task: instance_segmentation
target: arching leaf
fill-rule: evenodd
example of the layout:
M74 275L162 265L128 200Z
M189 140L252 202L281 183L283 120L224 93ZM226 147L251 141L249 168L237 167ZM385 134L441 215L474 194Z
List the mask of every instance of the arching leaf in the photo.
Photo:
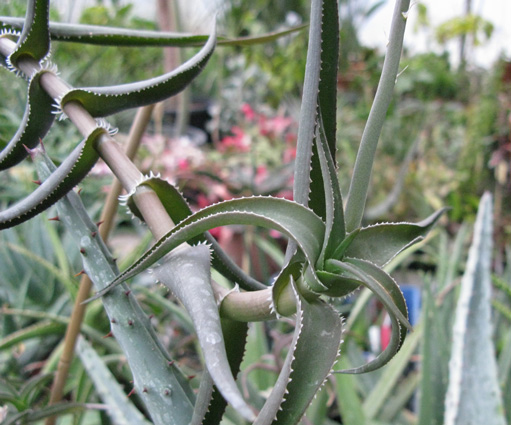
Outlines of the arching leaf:
M98 45L112 46L146 47L178 47L199 46L207 42L208 36L192 34L133 29L92 25L76 24L70 24L58 22L50 22L50 35L52 40L64 42L71 42ZM229 39L225 37L218 36L218 45L225 46L245 46L259 44L274 41L282 37L300 31L308 26L304 24L282 30L259 35ZM20 18L1 16L0 22L4 27L15 30L23 27L24 18Z
M257 290L266 288L266 286L250 276L239 267L221 247L219 243L207 232L190 240L191 243L206 242L210 244L213 252L212 261L213 267L229 280L238 284L242 288L248 290ZM150 176L139 185L150 187L157 195L165 209L175 223L179 223L193 213L185 199L176 187L161 178L154 176ZM129 197L127 204L130 209L138 218L143 219L131 197Z
M283 233L296 242L310 264L314 264L319 256L324 236L324 224L311 210L297 203L280 198L264 197L251 197L231 200L212 205L201 210L182 221L158 241L138 260L134 264L121 274L106 288L95 295L90 300L98 298L106 293L116 285L148 268L165 255L181 244L212 228L231 224L254 225L274 229Z
M49 0L28 0L26 16L23 23L23 29L15 48L14 52L9 56L8 61L11 65L17 68L19 59L25 55L39 62L45 59L49 53L50 47L49 20Z
M0 153L0 170L6 169L17 164L25 158L28 154L26 147L33 149L42 140L51 127L55 116L52 112L53 99L42 89L39 83L41 75L50 71L42 69L32 76L29 83L26 106L22 122L18 130L11 140Z
M248 420L254 420L254 414L244 400L236 385L227 357L218 309L210 280L210 254L208 245L203 244L194 246L183 248L172 253L167 257L164 264L154 269L154 274L161 283L168 287L183 304L192 319L209 373L223 397L241 414Z
M344 253L346 257L359 258L367 260L379 266L385 265L400 252L424 238L446 209L441 209L419 223L388 223L378 224L362 228L347 248Z
M162 101L184 89L203 69L214 51L216 40L216 33L214 29L207 42L196 55L177 68L165 74L148 80L108 87L98 87L76 88L72 89L64 95L60 101L60 107L63 108L68 102L75 101L80 103L94 117L104 117L128 109L147 105Z
M90 135L77 146L69 156L65 159L54 173L47 179L30 195L5 210L0 212L0 230L17 225L33 217L48 208L64 196L85 177L96 162L99 157L94 147L95 143L99 137L107 132L106 128L98 127L92 131Z

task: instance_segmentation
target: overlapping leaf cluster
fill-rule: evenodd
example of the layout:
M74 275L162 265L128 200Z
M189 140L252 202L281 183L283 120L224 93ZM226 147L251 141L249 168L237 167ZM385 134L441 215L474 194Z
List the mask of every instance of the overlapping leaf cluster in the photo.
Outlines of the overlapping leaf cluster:
M175 224L153 247L109 285L100 289L95 297L111 297L112 288L151 266L157 278L171 289L182 302L193 320L204 355L206 368L191 423L219 423L227 401L245 417L257 424L295 424L300 420L310 402L329 374L338 356L343 330L342 318L327 302L328 297L344 297L362 286L369 287L381 301L392 319L392 337L388 348L370 363L344 372L359 373L382 367L400 349L409 327L406 305L399 287L382 267L403 249L424 238L442 212L437 213L419 223L379 224L362 228L361 221L376 144L397 72L408 3L398 0L392 26L389 52L373 109L361 146L348 199L345 208L338 184L335 159L336 131L336 87L338 44L338 4L332 0L312 0L310 36L298 139L294 193L294 201L267 197L242 198L215 204L192 214L185 200L173 186L156 176L149 176L128 189L127 203L135 215L147 220L132 199L140 188L153 191ZM0 164L3 170L16 165L42 140L54 122L54 102L61 113L68 105L78 104L91 119L108 116L125 109L155 103L176 94L197 77L214 51L217 39L214 31L209 37L151 33L51 24L48 20L49 1L29 0L25 21L0 17L6 29L0 38L0 63L27 78L27 106L21 127L0 154ZM112 87L69 88L55 100L41 82L47 73L57 78L54 69L46 63L51 38L92 43L122 45L204 45L194 57L173 71L146 81ZM262 320L296 313L296 328L283 368L264 407L256 415L241 396L234 379L243 355L248 320ZM290 241L284 267L271 287L259 283L236 267L206 231L230 224L256 225L276 230L286 235ZM54 172L28 197L0 213L0 229L14 226L34 216L62 198L85 176L100 156L99 144L110 130L99 120L97 125ZM219 295L210 278L210 256L214 267L245 291ZM251 305L251 300L260 299L265 296L266 304ZM243 306L237 304L238 294L245 300ZM21 35L13 31L21 26Z

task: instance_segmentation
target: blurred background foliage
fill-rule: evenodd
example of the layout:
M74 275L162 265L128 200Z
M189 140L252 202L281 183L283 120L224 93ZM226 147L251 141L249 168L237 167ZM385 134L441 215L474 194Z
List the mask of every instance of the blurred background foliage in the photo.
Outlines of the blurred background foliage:
M495 342L505 405L511 406L511 242L511 61L504 57L482 69L463 63L455 67L446 49L439 53L403 54L402 69L381 138L368 204L367 221L417 221L444 206L451 207L445 219L429 240L390 265L399 282L415 284L423 294L424 302L437 319L428 329L417 331L417 338L391 368L358 377L337 376L326 385L309 410L305 424L427 423L417 394L429 387L420 374L420 339L423 333L440 337L436 380L446 379L452 313L478 203L484 190L495 194L494 308ZM141 169L158 171L181 188L195 208L235 196L252 193L288 196L292 183L292 164L306 54L307 30L302 30L271 43L243 48L219 48L208 67L191 88L190 121L204 136L170 138L169 128L176 116L171 110L156 114L138 158ZM25 379L54 372L65 327L78 286L79 255L49 211L23 225L0 233L0 363L1 387L18 388ZM346 193L357 150L378 81L384 53L360 43L359 28L386 2L344 0L340 1L341 43L338 83L338 159L340 184ZM97 86L149 78L163 72L163 49L102 47L53 43L53 61L58 64L62 77L75 86ZM252 36L308 22L308 0L253 1L230 0L220 5L219 32L229 37ZM196 342L187 318L177 307L172 297L142 276L136 284L143 304L173 357L189 375L200 374ZM264 396L281 364L289 324L270 322L251 327L247 364L242 370L244 391L253 395L252 401ZM282 262L283 239L259 229L229 228L215 234L243 267L267 282ZM371 303L362 295L336 306L349 319L341 367L357 364L380 349L371 343L368 329L386 322L380 306ZM91 304L82 330L129 394L130 374L114 341L102 337L110 330L100 303ZM492 36L492 24L467 14L433 29L429 23L425 6L419 2L419 31L431 31L440 45L453 37L474 36L464 49L468 50ZM4 71L0 80L0 147L9 141L22 118L25 104L24 82ZM110 244L121 266L133 259L151 242L146 230L121 208ZM79 22L157 30L158 23L135 16L130 5L98 0L94 6L84 9ZM0 204L1 208L33 191L35 175L29 162L0 174ZM80 187L82 198L92 218L97 221L112 176L99 165ZM74 127L63 121L43 141L56 161L62 160L81 138ZM80 402L95 402L99 400L80 362L74 362L66 398ZM75 414L69 423L111 423L102 410ZM7 0L0 3L0 15L24 16L24 0ZM111 123L120 129L120 140L129 130L133 111L114 116ZM42 390L32 400L33 407L43 406L48 396L48 380L41 379L35 385ZM241 423L232 411L226 423ZM64 19L52 9L52 20ZM378 404L367 417L367 406ZM195 123L195 105L201 118ZM383 391L380 382L389 382ZM511 409L505 413L511 422Z

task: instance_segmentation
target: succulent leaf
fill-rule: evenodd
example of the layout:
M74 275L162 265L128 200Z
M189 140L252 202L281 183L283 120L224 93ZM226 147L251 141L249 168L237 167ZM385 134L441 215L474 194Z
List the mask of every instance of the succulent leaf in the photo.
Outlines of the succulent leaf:
M84 178L99 158L94 146L99 137L107 132L106 128L96 127L87 138L83 140L61 164L54 173L39 186L33 193L0 213L0 230L17 225L33 217L48 208L64 196Z
M201 35L133 29L92 25L72 24L57 22L50 22L50 35L52 40L64 42L72 42L107 46L152 47L176 47L199 46L205 43L208 39L208 35ZM229 46L246 46L269 42L303 29L308 25L300 25L294 27L261 35L231 39L223 37L218 37L218 45ZM4 27L14 30L23 28L24 18L1 16L0 23Z
M212 205L201 210L182 221L158 241L130 267L116 278L109 286L95 295L91 300L101 297L116 285L137 274L154 264L158 260L178 246L212 228L230 224L253 225L274 229L281 232L294 240L307 259L310 264L314 264L319 256L324 234L324 224L311 210L295 202L280 198L264 197L251 197L227 201Z
M296 302L296 310L295 329L293 334L293 338L288 348L288 352L287 354L279 375L274 385L270 395L267 399L256 420L252 425L268 425L275 419L286 393L286 389L289 382L289 378L292 371L292 364L298 340L303 327L303 310L301 304L301 299L298 294L296 287L292 280L291 285Z
M351 275L359 279L361 284L368 287L380 300L387 310L391 320L392 326L392 332L389 344L383 352L378 355L375 359L362 366L347 370L340 371L340 373L365 373L379 368L386 364L399 350L406 336L406 328L412 329L407 318L407 308L402 293L394 280L385 272L377 266L367 261L359 259L346 259L344 263L337 260L330 260L328 263L329 266L343 272L347 272Z
M211 245L213 253L212 264L215 269L232 282L238 283L241 288L248 290L255 290L267 288L266 286L250 276L241 269L229 256L221 247L219 243L207 232L190 240L191 243L206 242ZM156 176L151 176L145 180L139 185L150 187L157 195L169 215L175 223L179 223L193 213L185 199L176 187L164 180ZM135 216L142 220L143 218L130 196L127 201L127 205Z
M42 140L52 125L55 116L52 112L53 99L41 88L39 81L42 74L50 71L42 69L32 76L29 83L27 98L27 102L22 122L16 133L10 141L0 153L0 170L6 169L17 164L21 161L28 155L27 148L32 149Z
M495 350L492 336L491 307L491 268L493 221L492 195L487 192L481 198L465 273L462 280L459 298L457 305L453 330L451 357L449 364L449 382L445 402L444 424L449 425L457 425L472 423L489 423L497 425L505 425L505 420Z
M8 57L8 63L17 68L17 63L20 57L24 56L28 56L40 63L49 55L50 48L49 19L49 0L28 0L26 16L23 23L23 29L17 43L14 52Z
M317 152L320 164L325 196L325 204L326 208L325 215L325 238L321 256L317 267L322 268L325 259L331 258L334 252L337 248L345 239L345 229L342 197L339 184L337 178L337 172L333 158L326 137L322 116L318 116L320 122L316 138Z
M206 43L196 55L177 68L158 77L138 82L106 87L98 87L76 88L72 89L65 94L60 101L61 110L68 102L75 101L81 103L86 110L94 117L104 117L127 109L139 107L165 100L183 90L203 69L214 51L216 40L216 33L214 29Z
M210 254L209 247L204 244L183 248L172 253L166 257L164 264L154 269L154 274L161 283L168 287L183 304L188 312L194 324L208 371L223 397L241 414L248 420L254 420L254 415L250 407L246 404L237 387L228 360L220 321L220 317L210 280Z
M222 318L221 322L227 353L227 357L234 377L239 373L241 363L244 355L248 329L248 323L240 322L228 319ZM207 411L202 421L197 422L197 425L202 423L210 425L220 424L226 405L225 399L221 396L220 392L214 389L210 404L206 403ZM202 381L201 382L201 388L197 397L197 405L201 395Z
M291 365L291 372L286 390L288 391L273 423L281 425L292 425L298 423L314 396L324 383L330 373L339 354L339 347L342 341L343 328L342 321L338 313L330 306L320 299L309 302L302 297L301 299L302 319L301 323L302 329L294 351L294 358Z
M419 223L388 223L378 224L362 228L345 251L344 255L347 257L364 259L373 263L379 266L383 266L403 250L424 238L446 209L441 209Z

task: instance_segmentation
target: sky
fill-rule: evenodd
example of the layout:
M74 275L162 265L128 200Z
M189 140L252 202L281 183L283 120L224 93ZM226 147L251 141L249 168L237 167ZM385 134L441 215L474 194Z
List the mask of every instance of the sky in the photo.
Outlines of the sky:
M480 15L494 25L494 32L489 42L470 50L468 60L471 65L488 68L503 54L511 60L511 0L472 0L472 7L473 13ZM374 47L384 48L389 30L392 13L395 2L389 0L372 18L368 20L361 29L360 36L363 44ZM450 18L463 15L465 0L420 0L427 8L430 21L432 26L436 26ZM417 7L413 6L414 0L410 10L410 16L405 35L405 44L412 52L423 52L429 50L443 51L443 47L434 42L432 35L422 31L413 31L417 16ZM458 55L458 42L454 41L448 45L454 64Z

